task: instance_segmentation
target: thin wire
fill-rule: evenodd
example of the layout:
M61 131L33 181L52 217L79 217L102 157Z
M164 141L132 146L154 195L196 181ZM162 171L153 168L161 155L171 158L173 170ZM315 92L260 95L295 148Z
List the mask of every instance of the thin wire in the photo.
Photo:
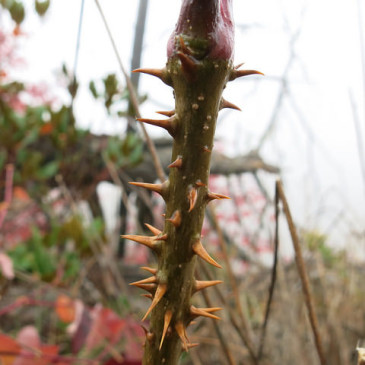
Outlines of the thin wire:
M73 68L74 76L76 79L76 74L78 63L79 56L80 44L81 35L82 27L84 12L84 6L85 0L82 0L81 3L81 7L80 12L78 29L77 40L76 48L75 53L74 64Z

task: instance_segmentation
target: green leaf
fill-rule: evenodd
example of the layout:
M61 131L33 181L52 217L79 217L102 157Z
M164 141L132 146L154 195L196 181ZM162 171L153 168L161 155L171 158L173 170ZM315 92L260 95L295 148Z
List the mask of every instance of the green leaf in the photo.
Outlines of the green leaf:
M43 179L48 179L52 177L57 173L59 166L59 162L57 161L51 161L41 168L39 172L38 173L38 177L42 178Z
M42 238L38 229L33 227L32 231L33 235L30 246L34 255L34 262L37 270L43 279L50 279L55 274L56 269L54 261L51 256L46 250L42 244Z
M25 12L24 5L20 2L15 0L9 9L11 17L17 24L21 24L25 17Z
M43 0L45 1L36 0L35 3L35 7L36 11L40 16L44 16L48 9L50 5L50 0Z
M94 81L90 81L89 86L89 88L94 98L96 99L100 96L99 95L97 91L96 86Z

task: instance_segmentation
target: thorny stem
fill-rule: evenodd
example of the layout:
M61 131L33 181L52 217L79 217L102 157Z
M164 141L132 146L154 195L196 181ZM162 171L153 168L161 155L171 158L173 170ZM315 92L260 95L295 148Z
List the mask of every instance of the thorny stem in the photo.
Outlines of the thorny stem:
M201 309L191 306L191 298L194 293L207 287L221 283L217 281L203 282L197 280L194 276L198 256L214 266L222 268L207 252L201 243L200 237L206 206L211 200L228 198L220 194L211 193L208 188L211 155L218 112L224 108L238 108L222 98L222 93L227 83L239 77L259 73L253 70L239 70L232 65L234 31L231 10L231 0L183 0L179 19L175 30L168 43L168 60L165 69L139 69L134 71L150 74L159 78L174 89L175 103L175 110L160 113L170 118L155 120L138 118L139 121L161 127L167 130L174 140L169 178L164 184L131 183L136 186L143 187L160 194L166 202L166 221L162 232L150 226L154 236L150 237L131 235L123 236L151 248L157 257L158 269L146 268L153 276L132 284L149 291L148 296L152 301L144 319L151 313L150 329L146 331L145 351L143 361L143 365L177 364L182 350L187 351L196 344L190 343L186 333L187 327L194 318L201 316L219 319L214 313L222 308L212 307ZM235 364L232 356L227 353L230 364Z

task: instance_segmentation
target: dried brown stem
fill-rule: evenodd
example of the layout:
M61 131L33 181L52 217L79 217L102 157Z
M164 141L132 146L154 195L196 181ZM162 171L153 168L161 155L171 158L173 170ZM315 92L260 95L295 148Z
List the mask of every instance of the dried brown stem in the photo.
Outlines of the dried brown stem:
M312 330L314 338L316 348L320 361L321 365L325 365L327 363L319 329L317 317L314 309L314 305L309 282L308 276L305 265L295 225L292 218L290 210L283 188L282 184L279 179L277 182L277 189L279 197L283 205L283 209L289 228L295 253L295 258L299 274L302 284L302 288Z
M277 274L278 255L279 241L278 228L279 230L279 201L278 186L278 182L276 182L275 189L275 227L274 250L274 260L273 264L271 280L268 299L266 306L264 321L262 328L260 340L259 341L258 360L260 360L263 354L264 347L266 334L267 326L269 319L271 306L273 298L274 290L276 282Z
M123 74L125 78L130 97L131 102L136 113L136 117L139 118L141 117L138 100L134 87L128 74L125 69L115 43L114 39L103 11L98 0L94 0L101 16L106 29L114 51L117 58L118 63ZM161 182L165 182L166 177L160 161L157 154L156 148L152 140L149 136L147 131L143 123L140 123L145 140L148 147L150 151L157 174Z

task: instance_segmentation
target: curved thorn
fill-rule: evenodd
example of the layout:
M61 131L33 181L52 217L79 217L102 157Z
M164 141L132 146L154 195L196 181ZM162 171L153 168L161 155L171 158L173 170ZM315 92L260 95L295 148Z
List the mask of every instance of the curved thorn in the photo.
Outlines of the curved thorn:
M147 228L155 235L157 236L158 235L162 233L162 231L151 225L147 223L144 223Z
M236 110L241 111L241 109L239 107L232 103L228 101L223 98L221 100L220 106L220 110L228 108L228 109L232 109Z
M188 196L189 202L189 208L188 212L191 212L194 208L196 204L198 195L197 190L195 187L192 187L189 192Z
M132 71L134 73L142 73L154 76L158 78L166 84L170 86L171 86L171 81L170 81L168 76L167 75L165 68L160 69L146 68L140 68Z
M211 192L208 192L207 195L207 199L210 201L217 199L219 200L224 199L230 199L230 197L224 195Z
M183 53L184 52L177 52L177 56L179 57L182 67L183 72L187 75L190 80L191 80L195 77L195 73L197 68L197 64L192 57Z
M156 291L156 289L157 285L155 284L135 284L135 286L147 291L152 294Z
M170 110L172 111L157 111L156 113L169 117L171 117L175 114L175 110Z
M237 65L233 68L236 70L238 70L242 65L243 67L244 63L241 63Z
M180 226L181 224L181 214L179 210L176 210L171 217L171 218L166 219L166 220L171 222L174 226L176 228Z
M257 74L258 75L264 75L263 73L255 70L236 70L236 69L232 71L229 80L231 81L235 80L237 78L246 76L251 75Z
M184 54L191 55L191 51L190 50L186 45L182 36L180 36L179 39L180 46Z
M159 284L154 295L154 296L153 300L149 308L144 316L142 320L143 321L146 319L149 314L162 298L166 292L167 290L167 285L165 284Z
M205 187L208 186L201 181L201 180L197 180L195 184L197 187Z
M194 290L196 292L202 290L209 287L217 285L222 283L224 282L220 280L206 281L201 281L197 280L195 281Z
M183 347L187 352L188 348L188 339L187 339L185 327L182 321L178 321L175 325L175 329L178 335L183 343Z
M129 285L135 286L139 284L145 284L156 283L157 281L156 275L145 279L142 279L142 280L131 283Z
M121 237L125 239L128 239L138 243L146 246L152 249L155 249L156 247L155 240L156 240L154 236L150 237L151 236L132 235L122 235Z
M164 129L173 137L174 137L175 133L174 122L175 118L174 117L170 117L172 118L159 120L144 118L136 118L137 121L160 127Z
M172 312L171 310L167 310L164 317L164 325L163 332L159 348L161 350L162 345L166 334L172 318Z
M182 157L180 156L178 156L176 160L169 165L168 164L168 168L181 168L182 166Z
M153 268L147 267L141 267L141 269L142 269L149 272L154 275L156 275L158 271L158 270Z
M141 294L141 296L145 297L151 300L153 300L153 295L151 294Z
M196 254L208 263L216 267L221 268L223 267L217 263L208 253L203 246L200 240L196 240L192 247L193 250L195 254Z
M139 182L129 182L131 185L148 189L148 190L153 191L159 194L160 194L164 199L166 194L168 183L168 179L165 183L161 184L155 184Z
M195 318L196 317L201 316L209 318L214 319L220 320L221 318L212 314L207 311L204 310L200 308L196 308L195 306L191 305L190 310L191 315Z

